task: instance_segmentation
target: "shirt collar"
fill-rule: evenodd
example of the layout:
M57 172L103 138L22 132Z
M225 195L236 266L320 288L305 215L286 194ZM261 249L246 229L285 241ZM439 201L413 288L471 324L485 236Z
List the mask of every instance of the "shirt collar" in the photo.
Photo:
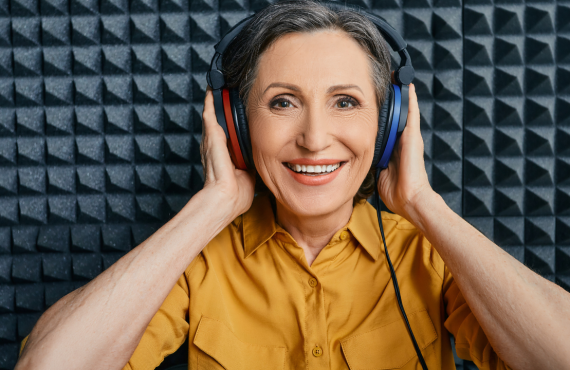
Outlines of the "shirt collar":
M272 207L268 196L256 196L250 208L242 217L243 232L244 258L246 258L252 254L262 245L266 242L278 231ZM354 206L352 214L348 223L343 229L348 229L360 244L375 261L377 260L381 251L381 239L380 230L378 224L376 210L366 200L362 200Z
M378 259L381 251L381 238L376 209L365 200L360 200L354 207L353 212L349 221L347 227L353 235L375 261Z
M274 235L276 231L276 225L273 210L268 196L263 195L261 196L255 196L252 205L248 211L242 215L243 233L244 258L246 258L257 250L257 249Z

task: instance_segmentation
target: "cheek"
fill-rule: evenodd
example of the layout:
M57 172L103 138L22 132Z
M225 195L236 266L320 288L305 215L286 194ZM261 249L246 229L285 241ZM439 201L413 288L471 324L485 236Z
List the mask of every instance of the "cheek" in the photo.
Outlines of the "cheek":
M249 122L250 134L252 146L252 152L258 172L264 172L264 167L279 164L277 160L279 154L290 140L288 139L291 134L282 128L287 126L282 125L273 118L265 117L262 115L257 115L253 120Z
M378 128L377 127L377 120L371 117L367 117L364 124L358 125L358 127L353 127L343 130L343 143L353 154L355 158L355 166L358 167L364 166L367 172L373 160L375 142Z

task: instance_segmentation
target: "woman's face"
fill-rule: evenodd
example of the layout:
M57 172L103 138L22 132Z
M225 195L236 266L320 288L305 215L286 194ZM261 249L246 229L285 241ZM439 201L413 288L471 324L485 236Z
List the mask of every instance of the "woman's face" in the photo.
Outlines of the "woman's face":
M369 58L360 45L343 31L326 31L310 33L292 33L281 37L260 56L257 76L250 92L247 109L254 163L260 176L279 202L291 212L300 216L316 216L333 212L353 199L368 171L372 161L378 122L378 109Z

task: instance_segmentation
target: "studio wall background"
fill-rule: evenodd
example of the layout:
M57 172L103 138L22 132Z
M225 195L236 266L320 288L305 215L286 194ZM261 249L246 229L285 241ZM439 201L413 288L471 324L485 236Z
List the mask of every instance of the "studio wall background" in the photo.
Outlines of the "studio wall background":
M246 15L268 4L263 0L0 0L0 369L14 369L20 342L47 308L69 292L87 283L169 220L203 186L199 153L202 107L206 85L205 76L218 37ZM507 0L351 0L385 17L406 38L416 71L415 85L419 96L428 175L433 186L456 211L512 255L563 288L570 290L570 2ZM178 353L169 357L161 367L185 360L184 345ZM457 359L458 368L474 368L472 364Z

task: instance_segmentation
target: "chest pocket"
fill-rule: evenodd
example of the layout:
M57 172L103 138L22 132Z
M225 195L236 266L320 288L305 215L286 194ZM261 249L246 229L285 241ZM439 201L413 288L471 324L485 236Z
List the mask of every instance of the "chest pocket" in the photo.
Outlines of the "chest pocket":
M345 338L341 341L342 350L347 360L350 370L369 370L402 369L407 368L416 369L415 362L411 359L418 359L403 318L397 320L375 328L370 331ZM436 330L426 310L422 310L407 315L415 337L424 358L427 362L427 355L433 351L433 346L429 346L438 338Z
M193 342L201 351L198 353L197 366L197 370L252 370L283 369L287 350L284 346L262 346L241 341L224 323L218 320L202 316L195 336Z

